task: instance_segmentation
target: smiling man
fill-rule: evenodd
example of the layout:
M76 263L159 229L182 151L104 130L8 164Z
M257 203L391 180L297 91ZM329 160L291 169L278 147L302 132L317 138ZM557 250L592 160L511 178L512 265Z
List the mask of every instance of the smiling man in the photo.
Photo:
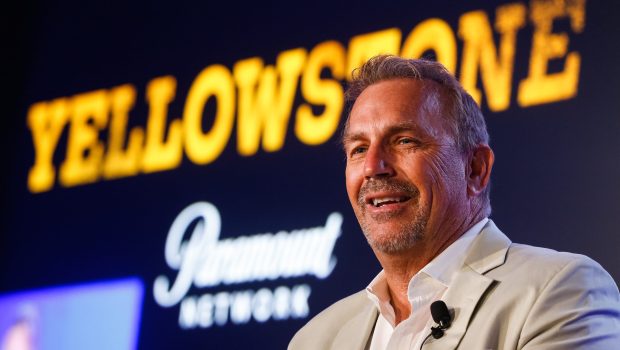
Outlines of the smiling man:
M450 73L438 63L424 60L408 60L393 56L377 56L354 72L354 78L347 91L347 101L353 104L342 137L347 160L346 181L348 196L363 232L383 269L365 290L339 301L318 315L297 333L289 345L289 349L523 349L620 349L620 296L613 280L601 266L584 256L512 243L490 220L489 180L494 159L484 119L478 106ZM431 318L430 304L443 299L449 310L449 320L436 326ZM437 331L430 337L433 325Z

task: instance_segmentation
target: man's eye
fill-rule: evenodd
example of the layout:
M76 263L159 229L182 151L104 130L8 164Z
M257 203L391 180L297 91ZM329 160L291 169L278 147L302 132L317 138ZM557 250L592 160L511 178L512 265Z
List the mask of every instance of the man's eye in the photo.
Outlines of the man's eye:
M408 144L417 143L417 141L415 139L411 138L401 138L397 140L398 145L399 144Z
M367 148L365 147L359 146L361 147L356 147L352 149L350 153L351 155L355 155L360 154L366 152Z

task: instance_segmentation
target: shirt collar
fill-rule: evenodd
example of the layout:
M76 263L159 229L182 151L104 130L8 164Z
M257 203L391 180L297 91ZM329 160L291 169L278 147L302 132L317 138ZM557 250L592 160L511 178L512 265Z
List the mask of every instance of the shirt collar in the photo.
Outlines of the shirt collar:
M452 280L464 262L468 250L477 235L488 221L488 218L484 218L473 226L423 268L419 271L438 281L448 288ZM383 269L370 283L366 289L369 298L379 309L383 309L384 304L390 300L386 279ZM412 295L412 278L409 284L408 294Z

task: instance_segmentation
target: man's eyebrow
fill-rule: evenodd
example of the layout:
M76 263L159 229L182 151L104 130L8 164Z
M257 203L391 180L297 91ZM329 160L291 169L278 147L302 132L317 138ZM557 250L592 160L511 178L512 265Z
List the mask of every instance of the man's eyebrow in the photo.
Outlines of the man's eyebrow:
M410 121L404 121L390 126L387 130L386 134L390 135L406 131L413 131L417 133L421 132L421 130L418 124L414 122Z
M362 140L366 138L365 133L361 132L357 132L359 133L348 133L344 135L343 134L342 140L341 142L343 147L352 142Z
M397 123L388 127L385 134L390 135L396 134L400 132L408 131L412 131L417 133L421 133L421 129L417 123L409 121L402 121L404 122ZM357 132L353 133L348 133L342 136L342 145L345 146L349 143L360 140L366 139L367 137L365 132Z
M416 131L420 131L420 126L419 124L413 121L407 120L395 124L391 126L390 126L389 130L398 132L399 131L409 131L411 130Z

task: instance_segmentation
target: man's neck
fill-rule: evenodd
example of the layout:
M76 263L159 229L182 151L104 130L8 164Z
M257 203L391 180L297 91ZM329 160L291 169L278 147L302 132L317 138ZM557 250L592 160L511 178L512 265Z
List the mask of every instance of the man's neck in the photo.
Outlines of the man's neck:
M390 254L379 251L374 251L384 271L390 295L390 301L395 313L395 325L408 318L411 312L411 305L408 299L408 290L411 279L430 262L460 237L470 228L484 217L476 217L471 220L467 220L450 234L438 235L440 234L426 234L431 239L424 239L419 241L413 246L406 250L399 252ZM439 237L444 237L444 240L436 239Z
M376 253L379 260L383 268L390 296L390 301L395 313L395 325L408 318L411 312L411 305L408 299L408 289L410 280L438 254L428 254L429 251L420 246L420 249L410 249L404 254L389 254Z

